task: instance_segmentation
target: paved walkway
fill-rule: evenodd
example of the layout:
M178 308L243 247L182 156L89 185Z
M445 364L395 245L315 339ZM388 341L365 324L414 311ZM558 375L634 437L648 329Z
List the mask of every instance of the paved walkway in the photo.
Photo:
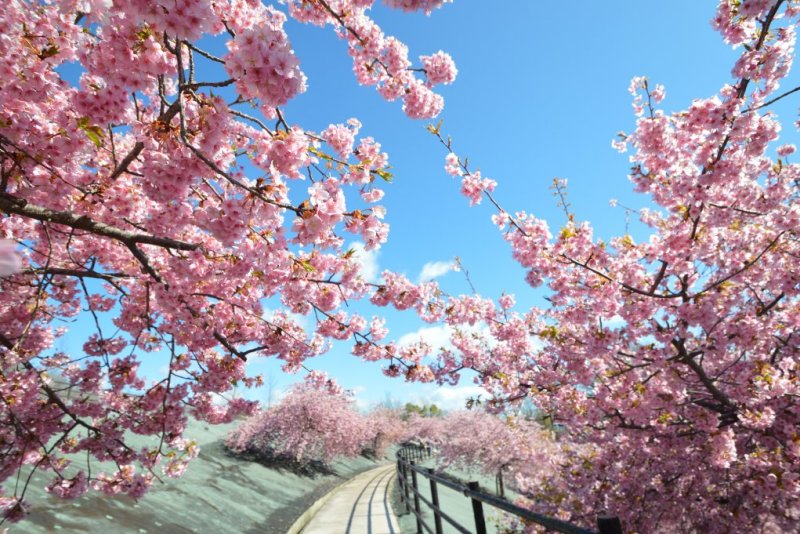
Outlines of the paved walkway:
M390 502L390 485L395 477L395 467L393 463L360 474L336 489L331 497L313 517L301 534L400 534L398 523Z

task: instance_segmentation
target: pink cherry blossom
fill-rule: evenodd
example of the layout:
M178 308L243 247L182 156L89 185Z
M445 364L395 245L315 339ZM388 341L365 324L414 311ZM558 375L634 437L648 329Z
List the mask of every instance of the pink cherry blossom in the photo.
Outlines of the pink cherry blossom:
M454 82L457 75L457 70L455 64L449 54L441 51L429 56L421 56L421 60L427 79L429 86L440 84L450 84Z
M461 193L470 200L470 205L475 205L480 203L484 192L492 192L496 186L496 181L482 177L480 171L477 171L473 173L465 175L462 180Z

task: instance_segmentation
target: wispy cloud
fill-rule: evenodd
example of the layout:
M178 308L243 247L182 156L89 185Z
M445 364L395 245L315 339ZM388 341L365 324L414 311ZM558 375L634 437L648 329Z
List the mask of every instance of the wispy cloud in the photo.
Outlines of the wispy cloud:
M442 276L453 270L453 263L445 261L437 261L433 262L429 262L425 263L418 277L418 281L421 283L430 281L434 279Z
M364 244L360 242L354 242L350 248L354 250L356 261L361 265L361 274L364 280L371 283L378 283L380 270L378 260L379 251L376 249L366 250Z
M442 386L428 385L427 390L411 396L411 401L420 404L434 404L441 409L449 411L464 409L469 398L475 398L480 396L485 400L488 396L486 391L480 386L472 384L473 385L451 386Z
M453 348L450 339L453 332L451 326L433 326L431 327L424 327L412 332L402 335L397 341L398 347L405 347L421 340L430 345L435 352L440 348Z
M349 389L352 395L358 409L362 411L366 411L372 407L374 403L365 398L366 387L360 385Z

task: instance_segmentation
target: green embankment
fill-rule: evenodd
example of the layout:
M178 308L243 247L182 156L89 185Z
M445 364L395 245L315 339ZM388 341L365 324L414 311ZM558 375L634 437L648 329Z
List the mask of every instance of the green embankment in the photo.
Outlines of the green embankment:
M20 523L8 525L10 534L69 532L92 533L202 533L219 532L283 534L310 505L329 490L359 472L377 466L378 462L361 457L332 463L332 474L319 474L313 477L299 475L287 470L271 469L257 463L235 458L225 451L222 441L227 433L236 424L213 426L191 421L186 433L187 439L195 439L201 448L200 456L192 461L183 477L176 479L165 478L165 484L155 483L150 492L137 502L125 496L110 497L93 491L77 500L61 500L46 493L43 489L53 474L35 475L25 497L34 506L28 519ZM102 470L98 463L92 462L93 474ZM13 481L8 481L7 488L13 488Z

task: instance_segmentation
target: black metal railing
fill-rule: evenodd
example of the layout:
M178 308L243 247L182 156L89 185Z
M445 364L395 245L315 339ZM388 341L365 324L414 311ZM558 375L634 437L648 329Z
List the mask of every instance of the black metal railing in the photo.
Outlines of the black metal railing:
M417 461L428 459L432 456L431 447L412 444L403 444L397 454L397 476L400 498L407 512L415 515L417 533L443 534L443 520L459 532L465 534L487 534L486 521L483 508L484 504L511 514L520 518L526 522L538 524L551 531L567 534L622 534L621 523L617 517L602 516L597 518L597 531L592 531L558 519L533 512L495 495L482 491L478 482L463 482L455 478L435 473L433 469L416 465ZM469 529L444 511L440 505L438 491L439 484L467 496L471 501L474 520L474 530ZM418 476L428 479L430 486L430 500L420 493ZM422 503L433 512L433 526L426 523L422 510Z

